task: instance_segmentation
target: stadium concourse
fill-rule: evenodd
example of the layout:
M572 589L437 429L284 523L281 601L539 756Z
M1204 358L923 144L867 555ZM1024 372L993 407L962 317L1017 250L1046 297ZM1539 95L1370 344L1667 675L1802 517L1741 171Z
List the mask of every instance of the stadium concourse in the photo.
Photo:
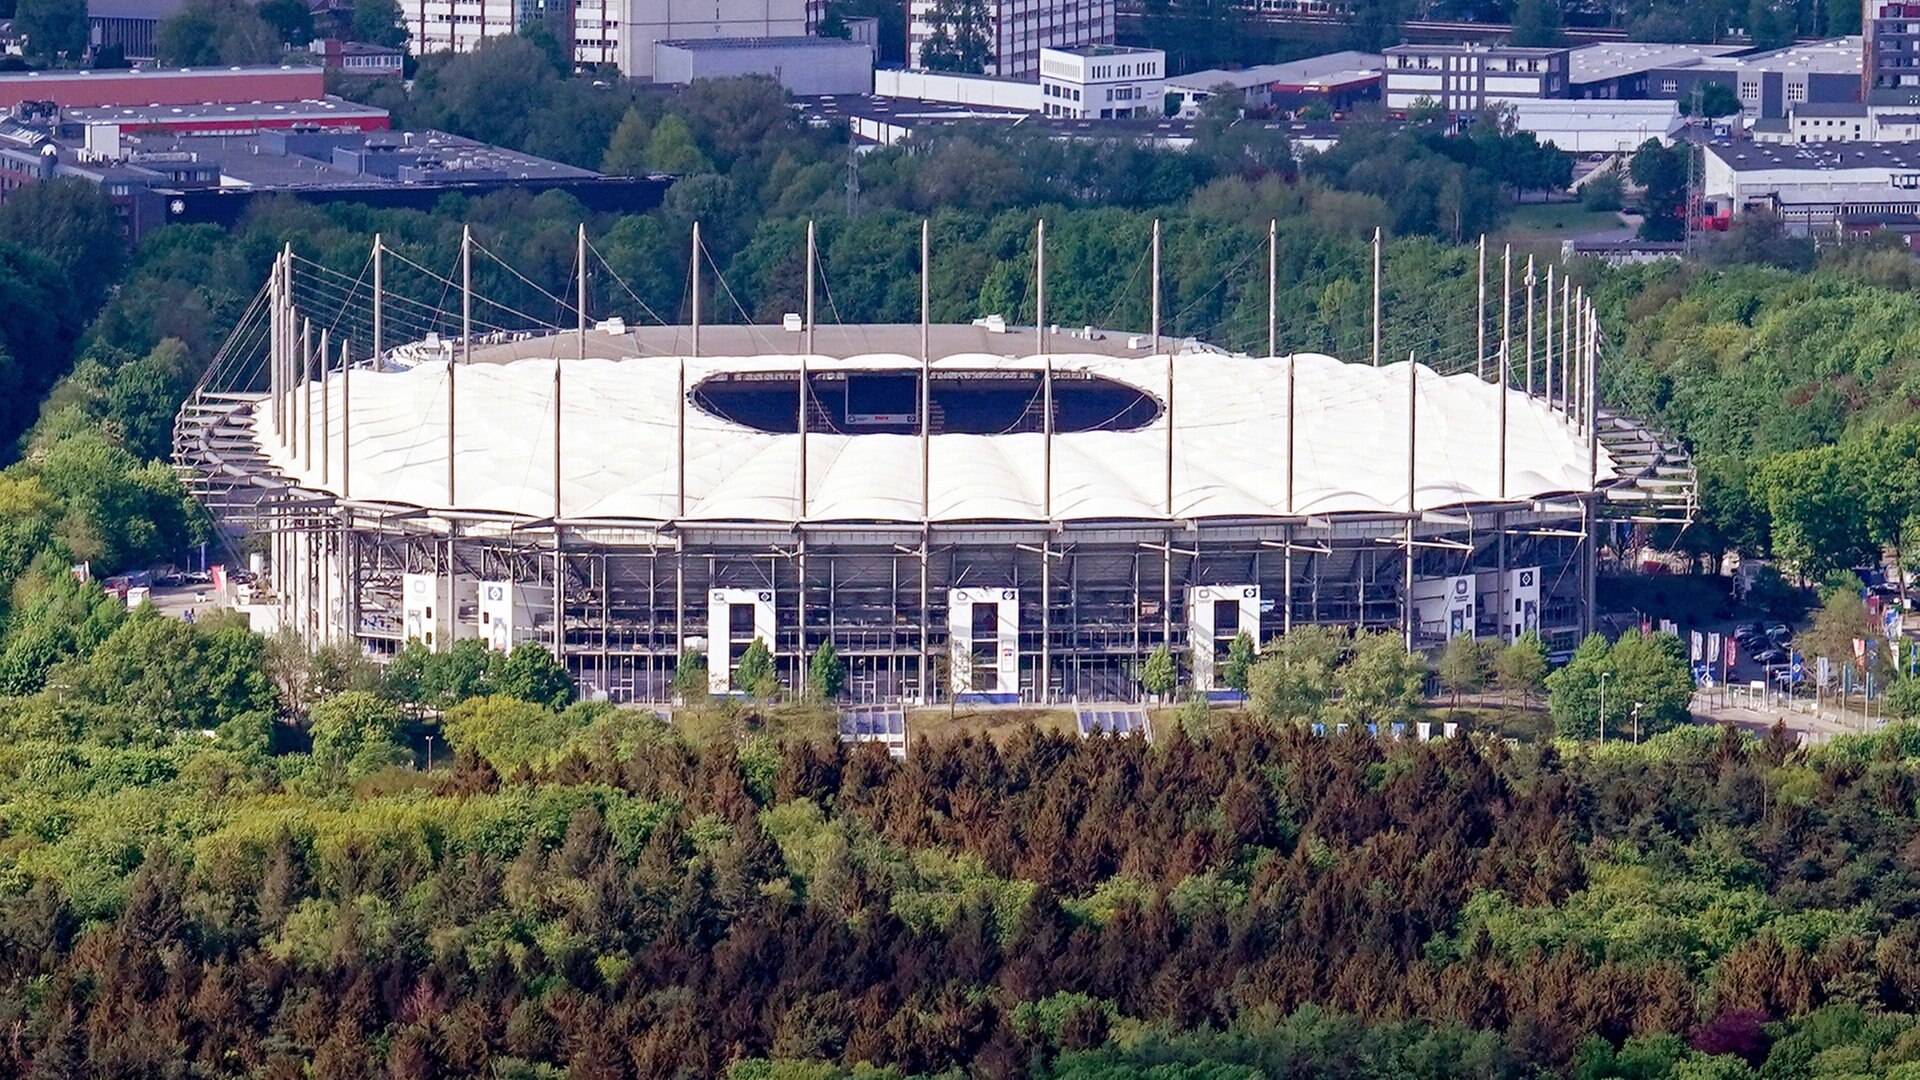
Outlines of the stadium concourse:
M1564 651L1592 624L1596 539L1609 517L1643 524L1684 520L1692 511L1691 466L1664 440L1594 406L1600 335L1589 304L1565 284L1516 325L1511 295L1491 336L1483 272L1475 343L1451 364L1381 363L1377 296L1370 364L1279 348L1271 301L1267 349L1257 355L1160 335L1157 272L1147 333L1010 325L993 313L967 324L816 326L809 245L807 307L778 326L700 325L700 273L695 273L689 326L589 319L591 248L581 230L576 296L538 290L572 316L572 326L547 325L497 301L476 320L469 240L455 282L377 244L357 280L287 252L177 423L176 460L231 540L266 550L270 566L255 613L261 621L388 655L412 638L436 650L473 636L502 649L533 641L553 650L591 696L664 702L681 665L703 659L711 692L731 693L734 663L759 639L789 687L802 684L810 656L829 642L848 665L848 697L865 703L1139 701L1143 661L1163 645L1182 657L1196 689L1217 692L1216 664L1240 633L1261 641L1306 622L1394 632L1421 650L1462 632L1507 639L1532 631ZM404 270L460 300L458 317L393 281Z

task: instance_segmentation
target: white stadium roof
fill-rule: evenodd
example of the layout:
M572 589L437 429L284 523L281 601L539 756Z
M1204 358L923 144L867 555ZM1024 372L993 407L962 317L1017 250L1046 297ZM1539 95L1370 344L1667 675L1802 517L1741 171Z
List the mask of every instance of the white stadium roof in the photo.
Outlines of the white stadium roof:
M1287 373L1290 360L1185 350L1175 355L1173 519L1406 511L1408 370L1403 362L1376 368L1309 353L1296 356L1294 501L1288 506ZM446 477L448 364L434 361L399 371L354 370L351 387L352 500L547 518L552 512L553 359L547 355L457 367L457 504L449 502ZM685 409L685 520L719 522L921 522L921 441L916 434L809 434L805 513L800 493L799 434L768 434L689 405ZM930 518L936 522L1166 519L1166 412L1136 430L1057 433L1053 436L1051 507L1047 506L1043 434L940 434L930 437ZM563 518L661 521L678 519L680 359L657 357L563 359ZM1499 500L1499 389L1468 374L1445 376L1421 365L1417 373L1416 510ZM1508 391L1506 498L1520 500L1589 489L1588 445L1561 414L1519 391ZM1086 372L1165 398L1166 357L1055 353L1055 372ZM271 463L307 487L339 492L342 470L341 375L330 382L329 467L323 484L316 436L313 463L303 466L265 438ZM722 373L797 371L797 355L686 358L685 386ZM921 362L896 352L809 358L810 371L917 370ZM935 371L1040 371L1041 358L965 352L935 360ZM257 404L255 431L271 430L271 407ZM1599 481L1615 477L1605 448L1599 451ZM567 353L571 337L555 337L546 348ZM313 384L313 416L321 416L321 388Z

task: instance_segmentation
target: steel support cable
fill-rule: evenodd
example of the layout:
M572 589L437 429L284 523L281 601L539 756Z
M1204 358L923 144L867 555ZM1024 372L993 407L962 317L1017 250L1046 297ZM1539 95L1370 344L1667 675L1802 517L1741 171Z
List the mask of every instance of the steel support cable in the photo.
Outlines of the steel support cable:
M782 351L776 348L762 333L749 314L732 291L720 269L703 242L701 246L701 251L708 264L713 267L715 279L742 317L744 325L748 328L751 335L758 342L770 353L778 353Z
M635 293L628 284L611 266L604 254L600 252L589 237L587 244L589 252L599 260L600 264L607 272L609 278L617 284L640 308L657 323L662 326L670 325Z
M577 319L578 311L577 303L571 302L556 295L534 282L476 239L473 243L474 248L492 260L522 282L556 304L562 313L573 312ZM579 261L575 259L575 270Z
M208 389L232 362L232 357L235 351L235 342L242 329L270 303L270 286L264 284L256 293L227 337L196 381L193 391L200 392Z

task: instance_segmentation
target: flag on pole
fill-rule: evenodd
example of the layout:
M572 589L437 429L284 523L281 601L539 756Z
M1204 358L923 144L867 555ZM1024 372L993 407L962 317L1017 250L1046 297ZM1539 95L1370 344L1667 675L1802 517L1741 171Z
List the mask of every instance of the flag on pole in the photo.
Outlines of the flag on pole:
M1704 639L1701 631L1695 630L1690 633L1690 659L1695 663L1700 663L1703 659Z
M1856 665L1864 668L1866 660L1866 642L1862 639L1852 639L1852 643L1855 655Z
M1737 660L1737 643L1735 639L1729 636L1724 641L1724 662L1729 669L1734 666Z
M1710 632L1707 636L1706 656L1711 660L1716 659L1722 656L1722 634L1718 632Z

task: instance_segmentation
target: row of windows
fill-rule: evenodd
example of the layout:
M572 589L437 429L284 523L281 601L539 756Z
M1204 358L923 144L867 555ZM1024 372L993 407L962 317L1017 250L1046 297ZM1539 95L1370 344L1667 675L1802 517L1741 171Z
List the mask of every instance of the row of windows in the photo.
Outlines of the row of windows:
M1402 69L1462 71L1506 72L1511 73L1525 72L1534 73L1546 70L1539 59L1508 59L1502 60L1479 57L1445 57L1443 63L1436 63L1436 58L1425 55L1416 56L1400 55L1395 57L1395 67Z
M1081 100L1081 92L1077 89L1068 90L1069 88L1050 83L1043 84L1043 95L1076 101Z
M1157 64L1152 62L1143 62L1139 64L1110 64L1094 65L1088 77L1091 80L1104 80L1116 78L1148 77L1157 75Z

